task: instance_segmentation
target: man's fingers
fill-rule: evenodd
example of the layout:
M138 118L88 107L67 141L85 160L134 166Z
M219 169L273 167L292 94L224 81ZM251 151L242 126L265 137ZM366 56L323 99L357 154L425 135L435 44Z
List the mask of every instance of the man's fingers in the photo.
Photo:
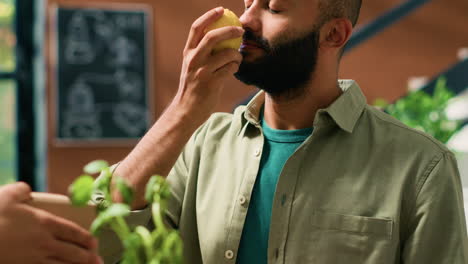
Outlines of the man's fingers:
M4 186L0 188L0 193L2 193L2 199L9 199L10 201L23 202L28 200L31 199L31 189L26 183L22 182L16 182L18 183L9 184Z
M214 72L218 71L218 69L219 69L227 64L232 62L236 62L239 66L242 60L242 55L237 50L231 49L226 49L218 52L213 55L210 59L207 65L208 68Z
M223 78L232 75L238 71L239 65L237 62L230 62L217 70L215 73L216 77L219 78Z
M226 40L241 37L245 31L241 27L231 26L219 28L210 31L204 36L199 45L198 48L199 49L196 56L200 56L203 57L209 55L212 51L214 46L220 42Z
M67 220L45 212L41 212L44 214L41 217L44 225L53 236L58 239L64 241L75 244L81 247L94 250L97 249L97 242L95 238L86 230L78 225L72 222Z
M196 20L192 25L187 42L185 50L196 48L203 37L204 35L204 31L206 27L213 23L222 16L224 12L224 8L220 7L218 7L207 12Z

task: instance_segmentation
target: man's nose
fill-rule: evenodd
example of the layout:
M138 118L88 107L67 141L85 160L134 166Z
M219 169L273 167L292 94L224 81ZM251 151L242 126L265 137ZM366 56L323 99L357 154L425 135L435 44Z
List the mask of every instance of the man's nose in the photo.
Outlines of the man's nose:
M239 19L243 27L243 28L247 28L251 30L251 31L258 32L261 27L260 14L258 8L255 4L253 4L248 8L246 8L244 12Z

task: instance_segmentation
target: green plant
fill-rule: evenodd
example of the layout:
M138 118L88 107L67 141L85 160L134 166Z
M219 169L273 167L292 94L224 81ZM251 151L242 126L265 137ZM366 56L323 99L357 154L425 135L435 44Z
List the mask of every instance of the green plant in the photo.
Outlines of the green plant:
M163 221L163 215L166 209L168 199L170 195L170 189L165 179L160 176L152 176L146 187L145 198L151 206L152 212L152 219L156 228L151 232L146 228L142 226L138 226L132 230L125 221L125 216L130 215L130 205L133 199L133 191L125 182L122 178L117 178L114 185L121 194L125 203L112 203L110 186L112 181L112 173L107 162L101 160L97 160L87 164L84 168L85 174L79 177L70 185L69 190L71 200L74 205L79 206L87 205L93 193L98 192L102 193L104 197L104 201L98 207L98 216L92 224L90 230L92 234L97 235L104 226L109 226L117 235L121 241L124 247L123 257L121 263L130 264L175 264L182 263L182 241L177 231L167 228ZM101 173L100 177L95 181L91 174Z
M410 127L420 130L429 134L443 143L447 143L450 138L459 130L461 126L460 122L448 119L445 110L449 102L455 95L448 89L445 78L442 77L437 80L434 93L432 96L421 90L411 92L406 96L398 100L393 104L388 104L385 100L379 99L373 104L382 108L388 113Z

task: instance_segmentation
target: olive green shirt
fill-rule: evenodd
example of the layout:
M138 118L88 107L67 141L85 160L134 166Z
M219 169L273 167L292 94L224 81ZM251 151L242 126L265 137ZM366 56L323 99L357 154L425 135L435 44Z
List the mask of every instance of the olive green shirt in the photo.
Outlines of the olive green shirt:
M416 264L437 263L461 264L468 263L468 244L460 177L454 156L445 146L426 134L410 128L384 113L366 104L366 100L357 84L350 80L340 80L340 86L344 93L326 109L319 110L315 115L313 132L287 161L279 177L273 202L268 249L268 263L360 264L383 264L406 263ZM248 105L238 107L233 114L221 113L215 114L192 136L168 177L173 193L167 214L168 223L179 230L184 242L185 264L234 264L252 192L260 163L264 141L259 120L259 111L264 102L264 93L260 92ZM108 256L106 262L111 263L118 259L119 252L114 239L104 236L101 240L101 246ZM150 217L147 209L132 214L130 222L146 223Z

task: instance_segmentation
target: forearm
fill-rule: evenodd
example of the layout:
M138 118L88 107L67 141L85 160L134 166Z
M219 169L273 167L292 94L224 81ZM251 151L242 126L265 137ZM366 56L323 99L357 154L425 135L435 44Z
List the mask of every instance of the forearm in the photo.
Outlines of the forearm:
M225 80L236 72L242 60L242 56L238 50L228 49L214 53L213 49L216 44L224 40L241 37L244 31L241 27L228 27L212 30L205 34L205 28L221 17L224 12L223 8L216 8L206 13L193 23L184 51L184 60L182 64L181 76L178 91L174 100L165 112L134 149L117 168L114 174L126 178L134 188L136 193L133 208L141 208L146 204L144 200L145 185L152 175L157 174L164 176L168 175L185 145L197 128L210 116L219 100ZM119 195L114 195L114 199L120 201Z
M160 118L145 135L137 145L115 170L114 175L118 177L124 177L135 190L135 201L132 207L136 209L144 207L146 203L144 199L145 187L150 177L155 174L163 176L167 176L177 159L185 145L197 128L202 124L204 120L198 118L190 117L188 112L184 112L175 99ZM120 202L121 198L118 195L114 195L114 199Z

